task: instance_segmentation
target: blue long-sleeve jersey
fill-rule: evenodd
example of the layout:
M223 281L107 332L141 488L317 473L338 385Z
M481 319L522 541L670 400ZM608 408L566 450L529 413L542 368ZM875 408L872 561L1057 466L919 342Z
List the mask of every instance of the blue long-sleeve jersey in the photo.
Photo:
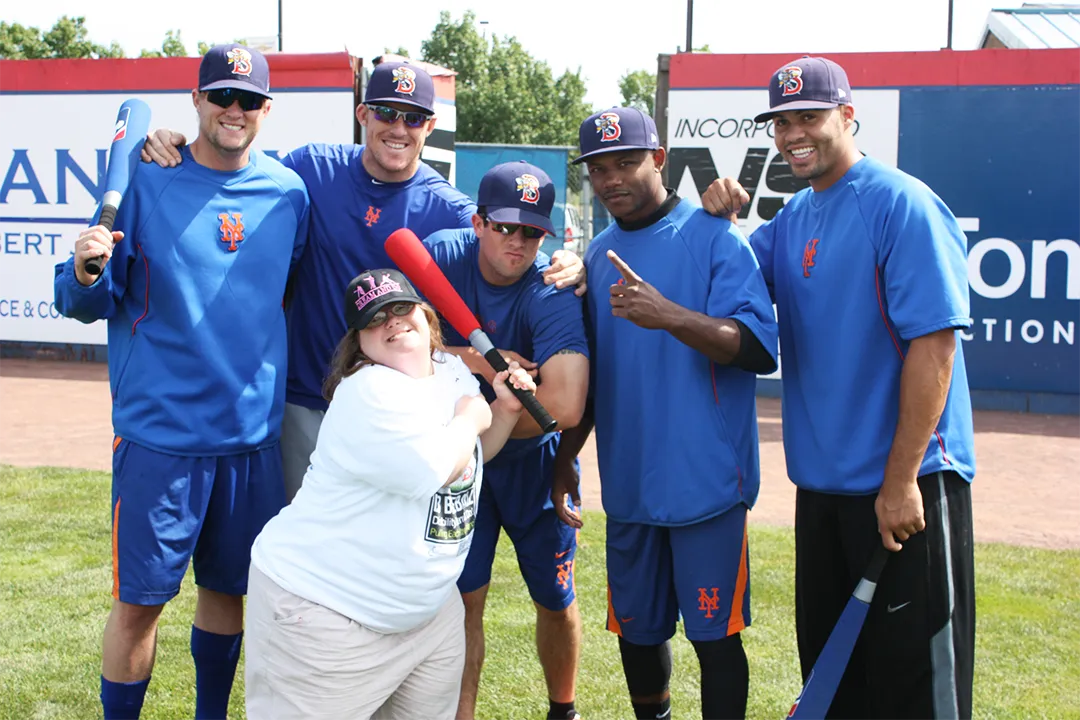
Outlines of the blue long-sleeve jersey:
M199 165L185 147L183 163L173 169L140 163L121 205L113 228L125 233L96 283L83 287L74 276L74 258L57 265L54 284L56 306L61 313L87 323L107 318L114 433L162 453L195 456L238 454L271 444L279 438L286 377L286 335L282 300L290 268L301 254L307 236L308 198L302 179L273 159L253 150L248 164L238 171L220 172Z

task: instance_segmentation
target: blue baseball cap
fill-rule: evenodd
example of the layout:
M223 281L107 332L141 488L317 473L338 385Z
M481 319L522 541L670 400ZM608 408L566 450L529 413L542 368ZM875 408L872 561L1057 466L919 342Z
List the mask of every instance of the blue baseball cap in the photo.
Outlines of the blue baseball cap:
M550 218L555 199L555 189L552 180L542 169L523 161L502 163L489 170L481 179L478 194L478 206L484 209L489 219L496 222L522 224L540 228L553 235L555 231Z
M578 164L591 156L608 152L640 149L647 150L655 150L661 147L655 123L649 115L635 108L616 107L595 113L583 121L579 129L579 145L581 153L572 163Z
M200 64L198 90L202 92L217 89L230 88L248 91L270 98L270 80L268 63L264 55L258 51L235 43L214 46L204 55Z
M379 63L371 73L365 93L364 104L394 102L414 106L431 115L435 112L434 108L435 94L434 83L430 75L420 67L404 62L393 61Z
M781 67L771 76L769 86L770 110L754 117L756 123L766 122L778 112L807 109L829 109L845 104L851 104L851 88L845 71L839 64L825 58L805 56Z

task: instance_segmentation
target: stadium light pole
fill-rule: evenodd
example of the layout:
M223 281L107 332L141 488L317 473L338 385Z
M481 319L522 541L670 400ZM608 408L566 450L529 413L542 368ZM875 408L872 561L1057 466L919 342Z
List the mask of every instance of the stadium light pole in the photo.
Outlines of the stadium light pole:
M693 0L687 0L686 40L685 51L689 53L693 52L692 36L693 26Z
M283 17L282 6L283 0L278 0L277 4L278 12L278 29L277 40L278 38L277 48L278 52L282 52L283 48L282 35L282 27L283 25L282 21Z

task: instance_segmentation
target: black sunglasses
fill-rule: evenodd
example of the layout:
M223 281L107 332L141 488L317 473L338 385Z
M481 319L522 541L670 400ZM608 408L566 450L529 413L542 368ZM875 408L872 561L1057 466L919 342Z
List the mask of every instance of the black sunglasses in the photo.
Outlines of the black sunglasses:
M397 302L389 306L389 311L395 316L401 317L409 314L415 306L415 303L409 302ZM381 309L375 313L365 329L373 329L381 326L386 323L389 317L386 309Z
M224 88L207 91L207 99L213 104L226 109L231 107L233 103L238 101L241 110L246 112L261 109L264 105L267 98L259 94L233 88Z
M492 221L491 225L495 231L507 237L511 236L520 229L525 239L532 240L540 239L545 236L546 231L540 228L526 225L501 223Z
M367 105L376 119L383 123L392 124L400 117L408 128L418 128L423 126L432 116L419 112L403 112L391 107L380 105Z

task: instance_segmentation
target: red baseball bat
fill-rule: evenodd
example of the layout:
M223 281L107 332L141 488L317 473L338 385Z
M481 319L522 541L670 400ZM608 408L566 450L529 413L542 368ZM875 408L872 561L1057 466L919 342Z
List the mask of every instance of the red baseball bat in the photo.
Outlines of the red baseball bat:
M413 232L405 227L392 232L384 244L389 256L416 287L446 319L455 330L469 341L472 346L485 357L491 366L498 372L508 369L507 363L481 328L479 322L449 282L428 251ZM553 431L557 424L533 393L514 387L508 380L507 385L545 433Z

